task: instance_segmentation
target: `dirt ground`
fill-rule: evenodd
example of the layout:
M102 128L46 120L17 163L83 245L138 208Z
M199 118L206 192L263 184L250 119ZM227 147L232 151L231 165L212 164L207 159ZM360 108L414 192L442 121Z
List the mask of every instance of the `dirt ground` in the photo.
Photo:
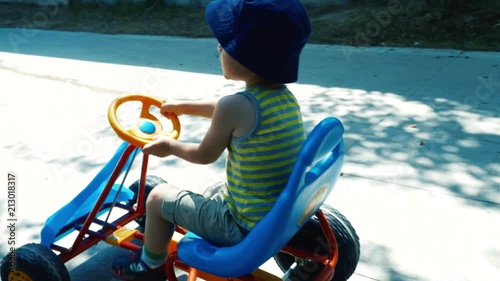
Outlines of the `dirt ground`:
M488 7L482 6L480 0L450 12L440 7L427 7L422 4L374 5L356 5L340 7L307 7L313 26L313 32L310 43L336 44L358 46L401 46L443 48L467 50L500 51L500 0L483 0L491 2ZM132 34L167 35L193 37L212 37L211 32L204 18L204 9L200 7L189 8L166 6L157 2L120 4L113 6L92 4L75 7L51 6L44 7L14 4L0 4L0 27L33 28L56 30L77 31L117 34L117 33Z

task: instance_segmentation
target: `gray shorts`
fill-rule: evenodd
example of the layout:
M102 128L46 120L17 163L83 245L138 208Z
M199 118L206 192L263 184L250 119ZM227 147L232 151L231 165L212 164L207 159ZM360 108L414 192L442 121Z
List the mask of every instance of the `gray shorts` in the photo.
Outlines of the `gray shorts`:
M226 202L223 198L225 187L224 183L219 183L210 187L203 195L184 190L174 188L164 196L162 207L162 214L163 218L188 230L218 246L228 246L238 244L245 236L249 232L237 224L230 212Z

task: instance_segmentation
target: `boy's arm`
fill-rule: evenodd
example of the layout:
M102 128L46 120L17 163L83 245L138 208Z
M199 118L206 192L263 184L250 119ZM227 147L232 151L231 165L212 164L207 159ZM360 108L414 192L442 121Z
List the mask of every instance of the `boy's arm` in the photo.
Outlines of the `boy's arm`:
M233 96L227 96L220 99L215 106L210 127L205 136L200 144L194 144L184 143L177 141L172 141L171 146L172 154L178 157L193 163L202 164L209 164L215 162L227 147L232 136L233 132L238 125L237 123L238 109L239 108L238 104L239 97Z
M217 102L216 100L204 100L200 101L177 101L167 102L163 104L160 111L165 117L168 112L176 114L177 116L184 115L200 116L201 117L212 118L213 113Z
M186 143L168 138L162 138L147 145L143 149L144 153L151 154L161 157L170 155L174 155L187 161L198 164L209 164L215 162L227 147L230 141L234 131L241 127L242 123L248 120L252 120L254 116L248 116L247 112L253 112L253 108L247 99L242 96L231 95L221 98L217 103L213 111L211 124L209 129L201 143L197 144L193 143Z

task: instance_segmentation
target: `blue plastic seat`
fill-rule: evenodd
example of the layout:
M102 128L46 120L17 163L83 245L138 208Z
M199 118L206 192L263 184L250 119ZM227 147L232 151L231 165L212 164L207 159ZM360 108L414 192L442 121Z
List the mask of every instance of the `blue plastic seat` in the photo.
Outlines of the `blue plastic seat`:
M269 213L254 228L243 241L236 245L228 247L218 247L191 233L182 238L178 245L178 256L181 261L190 266L202 271L225 278L238 277L251 273L282 249L311 216L316 212L330 193L340 174L344 156L343 134L344 130L341 122L332 116L320 121L307 138L299 154L296 164L286 187Z

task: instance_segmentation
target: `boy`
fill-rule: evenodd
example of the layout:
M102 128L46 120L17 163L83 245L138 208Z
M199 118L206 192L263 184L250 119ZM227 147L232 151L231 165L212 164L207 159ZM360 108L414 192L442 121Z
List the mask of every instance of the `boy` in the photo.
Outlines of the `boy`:
M164 184L159 185L148 195L144 246L141 254L130 260L117 260L112 265L114 276L124 280L165 280L164 264L166 260L168 245L177 224L219 246L231 246L241 241L271 208L279 195L286 185L305 136L300 109L295 98L284 84L297 81L299 56L310 35L311 27L306 11L299 0L217 0L209 3L206 9L207 20L219 44L220 59L224 78L245 82L245 90L222 98L216 102L166 103L161 108L161 114L191 115L212 118L211 126L200 144L185 143L164 137L159 138L143 147L144 153L162 157L173 155L193 163L202 164L214 163L227 148L226 182L212 188L212 196L205 196Z

